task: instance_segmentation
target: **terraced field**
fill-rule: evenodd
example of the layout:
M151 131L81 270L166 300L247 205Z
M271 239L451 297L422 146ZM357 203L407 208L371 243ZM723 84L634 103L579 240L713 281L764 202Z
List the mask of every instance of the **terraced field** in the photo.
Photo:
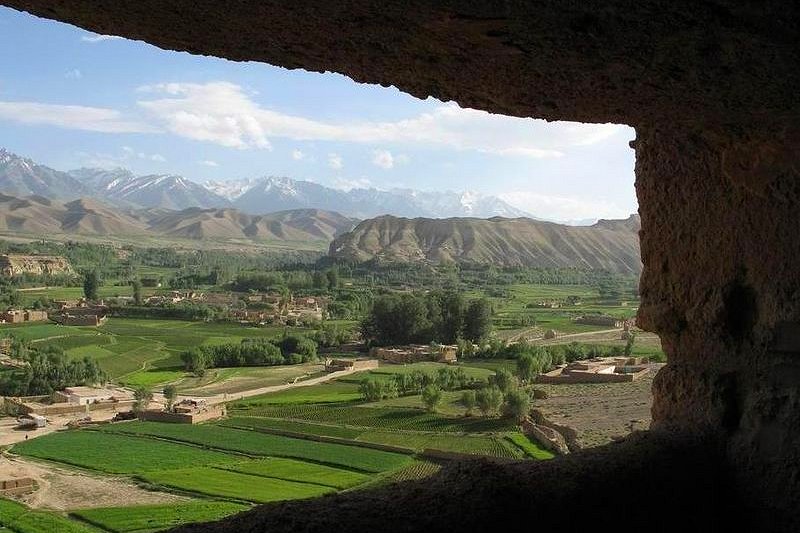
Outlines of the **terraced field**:
M80 510L72 512L71 514L91 524L113 533L140 533L165 529L188 523L217 520L248 509L246 505L223 501L197 501L182 504L100 508Z
M379 429L461 433L505 431L513 429L514 425L509 419L473 417L449 417L412 408L372 407L360 404L333 405L323 404L289 404L279 405L265 404L257 400L249 400L244 402L237 402L232 405L230 411L232 415L296 420L325 423L337 425Z
M276 501L311 498L335 491L333 487L306 482L296 482L241 473L209 467L192 467L183 469L148 472L140 477L150 482L169 487L217 497L223 497L259 503L265 503Z
M402 466L410 460L407 456L399 454L332 443L325 443L211 425L183 425L148 422L136 422L109 426L101 432L109 436L135 435L170 439L176 441L256 456L272 456L302 459L325 464L341 466L366 472L380 472Z
M224 468L228 470L265 477L289 481L306 482L312 478L315 484L331 487L337 489L344 489L364 483L370 479L370 475L339 468L334 468L323 465L281 458L270 458L261 460L242 462Z
M22 505L5 499L0 499L0 532L4 529L17 533L46 533L50 532L67 533L92 533L94 529L57 514L41 511L33 511Z
M127 435L93 431L79 430L59 432L20 443L13 447L13 452L20 455L53 461L114 474L131 474L156 470L172 469L193 465L222 464L240 461L242 457L161 440L142 438Z
M188 348L206 344L236 343L245 338L273 338L282 333L282 328L247 327L239 324L193 321L111 318L104 325L97 327L77 327L43 323L0 325L0 334L7 332L42 345L53 345L63 348L71 359L80 359L87 356L98 361L101 367L111 379L132 386L152 386L191 377L183 370L179 355Z

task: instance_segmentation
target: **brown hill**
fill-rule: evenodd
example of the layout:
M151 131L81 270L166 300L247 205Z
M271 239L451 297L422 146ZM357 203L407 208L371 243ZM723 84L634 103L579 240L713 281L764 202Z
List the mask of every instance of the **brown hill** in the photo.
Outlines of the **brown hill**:
M408 262L425 261L433 263L453 262L548 268L586 268L633 273L641 271L638 233L640 220L637 214L625 220L603 220L592 226L568 226L522 218L509 219L505 218L480 219L468 218L435 219L419 218L411 219L385 216L363 221L354 230L336 238L330 247L330 255L339 259L357 262L376 260L380 262Z
M114 208L92 199L83 198L65 203L38 196L20 198L0 194L0 231L22 234L56 234L110 236L145 236L190 239L316 242L328 243L340 234L351 229L357 221L333 212L311 209L295 210L255 216L242 213L234 209L208 209L192 208L176 211L161 208L130 211Z

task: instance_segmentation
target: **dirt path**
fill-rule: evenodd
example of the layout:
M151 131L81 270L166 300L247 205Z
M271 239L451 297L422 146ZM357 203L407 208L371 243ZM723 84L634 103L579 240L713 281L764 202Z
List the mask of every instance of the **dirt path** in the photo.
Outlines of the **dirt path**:
M134 484L130 479L116 476L94 475L49 464L40 464L23 458L4 456L0 456L0 479L27 477L34 479L39 487L32 493L15 498L34 508L44 508L62 511L94 507L123 506L168 503L183 501L188 499L174 494L145 490Z

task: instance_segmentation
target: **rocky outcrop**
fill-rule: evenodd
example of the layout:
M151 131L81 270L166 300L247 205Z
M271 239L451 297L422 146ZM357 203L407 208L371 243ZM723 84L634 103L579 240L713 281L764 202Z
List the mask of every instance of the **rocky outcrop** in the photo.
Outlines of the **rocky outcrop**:
M0 274L5 277L12 277L24 274L43 275L68 274L72 273L73 271L69 262L66 258L60 256L38 255L23 255L11 254L9 255L0 255Z

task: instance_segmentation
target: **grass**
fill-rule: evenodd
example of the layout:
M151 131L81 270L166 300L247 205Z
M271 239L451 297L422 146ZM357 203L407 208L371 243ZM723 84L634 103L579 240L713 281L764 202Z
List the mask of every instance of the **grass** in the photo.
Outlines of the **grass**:
M182 469L148 472L141 477L149 482L182 490L213 496L230 498L258 503L309 498L316 497L337 490L328 486L268 478L208 467L194 467Z
M213 521L246 510L249 506L223 501L195 501L190 503L121 507L97 508L74 511L70 514L113 533L142 533L162 530L189 523Z
M326 424L321 424L279 419L272 419L253 417L231 417L219 423L220 425L228 427L275 430L317 436L325 436L346 439L355 439L365 431L351 428Z
M460 435L450 434L420 433L389 431L369 431L358 437L360 441L408 448L417 451L429 449L458 453L510 458L522 458L523 454L515 447L507 445L501 438L493 436Z
M304 387L299 387L278 392L255 396L233 404L233 408L266 405L292 405L309 403L328 403L351 402L361 399L357 384L337 381Z
M14 445L13 451L18 454L116 474L128 474L159 470L179 468L191 465L224 464L237 461L241 458L227 454L159 440L141 438L127 435L85 430L75 430L54 433Z
M507 440L521 450L529 457L540 460L552 459L555 455L551 452L530 441L524 434L517 432L511 432L506 435Z
M405 455L332 443L325 443L212 425L183 425L149 422L135 422L108 426L103 433L116 432L164 438L224 450L259 456L270 456L302 459L369 472L379 472L399 467L409 460Z
M284 458L271 458L261 460L249 461L225 467L228 470L270 478L310 483L327 486L337 489L344 489L364 483L370 479L369 475L348 470Z
M437 432L444 433L467 433L501 431L507 431L513 429L515 425L507 419L475 417L460 417L446 416L414 408L378 407L361 404L332 405L328 404L290 404L276 405L255 403L243 409L232 407L230 413L235 416L249 416L295 420L365 428Z
M153 387L166 383L176 381L188 376L180 367L179 354L192 347L207 344L237 343L246 338L273 338L282 334L284 330L278 327L251 327L233 323L222 323L198 321L110 318L104 325L97 327L64 326L48 323L35 323L0 325L0 335L7 332L21 338L45 345L55 345L65 349L69 358L74 359L89 357L96 360L111 379L128 385ZM301 328L294 328L298 331L306 331Z
M94 529L56 514L42 511L33 511L22 505L5 499L0 499L0 532L5 528L16 533L49 533L53 532L64 533L92 533Z

